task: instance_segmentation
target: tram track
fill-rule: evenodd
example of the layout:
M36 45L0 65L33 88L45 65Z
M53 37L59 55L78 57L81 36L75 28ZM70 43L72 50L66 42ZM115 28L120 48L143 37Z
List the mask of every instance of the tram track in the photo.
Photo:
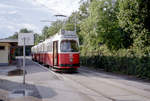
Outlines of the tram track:
M149 93L148 91L145 91L143 89L138 88L134 86L131 86L131 85L124 85L124 84L122 84L122 82L117 81L117 83L114 84L114 82L116 82L116 81L114 81L112 79L107 80L102 78L102 77L101 80L99 79L92 78L93 80L96 80L100 82L105 82L106 84L110 85L116 88L117 88L128 91L130 93L134 94L134 95L138 95L139 96L145 97L145 98L150 99L150 95L149 96L142 95L132 90L131 89L137 89L137 90L140 90L141 92ZM88 70L79 69L83 71L88 71L88 72L97 73L98 72L88 71ZM87 75L90 75L84 72L81 72L83 76L84 75L86 77ZM101 75L98 74L95 74L101 76ZM124 86L127 86L127 88L124 87ZM130 89L130 88L132 88ZM91 78L90 78L91 79ZM118 83L118 84L117 84Z
M116 100L110 97L103 93L91 88L80 82L76 80L69 78L71 80L81 85L87 89L88 89L98 94L99 95L103 96L103 97L112 101L116 101ZM66 76L65 75L65 77L66 77Z
M124 89L123 87L117 86L113 84L111 82L117 82L118 84L121 84L123 86L125 85L125 86L132 87L136 89L143 90L143 91L146 91L147 93L149 93L149 89L147 91L143 88L143 89L141 89L141 87L139 86L137 87L137 86L133 86L133 85L127 84L122 81L125 80L127 81L125 78L120 78L120 77L112 77L113 79L109 79L109 77L108 76L106 78L109 79L109 83L108 80L103 79L103 80L99 80L107 83L106 83L111 85L115 87L119 87L119 88ZM84 69L80 69L80 71L83 71L83 72L81 72L83 76L83 75L85 76L88 75L86 72L91 72L91 73L95 73L95 75L97 75L97 76L101 77L102 75L105 75L105 74L103 74L101 75L101 74L98 73L98 72L93 72L94 71L84 70ZM122 79L122 80L117 80L119 78L119 79ZM128 90L128 89L125 89L125 90ZM130 81L131 83L132 81ZM150 98L149 96L148 98ZM149 87L150 88L150 86ZM135 93L136 94L136 92ZM129 81L129 80L128 80ZM148 84L149 84L149 83ZM130 90L129 90L130 91ZM131 91L132 92L132 91ZM134 92L133 92L134 93Z
M66 79L71 80L71 81L79 84L85 88L86 89L88 89L96 93L98 94L96 95L100 95L107 99L111 101L117 101L117 99L113 98L113 95L112 97L98 90L91 87L87 86L87 84L85 84L79 80L74 79L74 74L73 75L68 74L64 73L60 74L56 73L51 70L47 68L42 65L39 64L40 67L42 67L42 69L48 70L50 72L57 76L57 77L63 79L61 78ZM103 79L103 80L96 79L94 78L90 78L91 82L95 81L102 82L115 88L120 89L124 91L126 91L134 95L140 96L146 98L146 99L150 99L150 97L148 96L146 96L142 94L140 94L134 91L127 88L123 87L125 85L116 85L110 82L114 82L115 81L108 82L108 81ZM77 74L76 75L75 73L76 77L81 78L85 79L83 78L89 79L88 77L89 73L97 73L97 72L85 70L83 69L79 69L80 72ZM125 96L127 95L122 95Z
M143 97L147 99L150 99L150 96L148 96L142 95L128 88L122 87L125 86L121 84L121 86L117 85L116 85L110 82L115 82L113 81L109 82L105 80L101 80L92 78L89 79L91 80L92 79L91 83L93 81L97 81L102 82L113 87L118 89L118 88L122 90L126 91L132 94L133 95L135 95ZM87 88L88 89L89 89L99 94L108 99L114 101L118 101L116 99L112 98L114 96L111 97L106 94L104 94L104 93L97 90L93 88L89 87L85 84L80 82L80 81L74 79L69 75L62 75L65 77L72 80L73 81L80 84L81 85ZM79 72L83 75L81 76L88 77L86 76L90 74L88 73L88 74L83 72ZM118 95L121 96L128 96L126 95ZM96 72L90 71L87 72L92 72L94 73ZM86 69L85 71L87 71ZM140 88L139 90L141 90Z

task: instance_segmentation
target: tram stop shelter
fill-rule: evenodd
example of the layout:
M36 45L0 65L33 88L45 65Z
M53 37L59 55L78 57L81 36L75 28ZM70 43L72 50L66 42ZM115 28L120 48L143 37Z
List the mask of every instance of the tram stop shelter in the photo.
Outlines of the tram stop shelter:
M15 59L15 53L16 49L18 46L18 39L0 39L0 65L6 65L13 64L13 63Z

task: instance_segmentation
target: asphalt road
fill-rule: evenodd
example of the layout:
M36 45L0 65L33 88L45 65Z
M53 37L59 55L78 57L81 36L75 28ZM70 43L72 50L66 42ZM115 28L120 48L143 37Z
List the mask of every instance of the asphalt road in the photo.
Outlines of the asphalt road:
M26 81L27 83L31 84L36 85L37 88L41 96L43 101L150 101L150 83L137 80L132 78L132 79L125 76L117 75L113 75L109 73L101 72L95 70L91 70L85 67L81 67L78 71L78 73L56 73L45 67L39 64L28 59L27 64L25 68L27 70Z

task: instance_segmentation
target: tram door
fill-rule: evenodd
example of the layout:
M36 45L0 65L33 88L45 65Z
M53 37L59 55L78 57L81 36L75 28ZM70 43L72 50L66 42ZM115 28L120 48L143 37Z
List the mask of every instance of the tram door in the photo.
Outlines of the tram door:
M53 66L57 66L58 64L58 41L54 41L53 44Z

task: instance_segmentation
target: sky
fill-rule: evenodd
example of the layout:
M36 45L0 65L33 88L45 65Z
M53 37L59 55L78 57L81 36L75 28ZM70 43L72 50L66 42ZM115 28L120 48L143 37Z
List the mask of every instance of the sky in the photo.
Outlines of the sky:
M69 16L72 12L78 10L80 3L79 5L80 0L0 0L0 39L3 38L7 38L7 37L12 35L16 32L17 32L22 28L27 28L34 31L36 33L41 33L42 28L46 25L50 26L50 22L42 22L42 20L56 21L57 18L53 15L57 14L61 14Z

